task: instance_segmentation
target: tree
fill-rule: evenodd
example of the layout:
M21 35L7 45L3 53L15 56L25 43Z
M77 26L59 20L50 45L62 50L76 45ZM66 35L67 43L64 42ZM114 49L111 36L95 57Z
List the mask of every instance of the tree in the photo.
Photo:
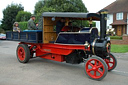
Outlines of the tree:
M16 4L12 3L12 4L7 6L6 9L3 10L3 14L2 25L1 25L4 30L12 30L13 23L16 21L16 15L17 15L19 11L23 11L24 9L24 7L20 4Z
M31 15L31 13L26 11L19 11L16 17L16 21L19 22L28 21L30 19Z
M88 12L87 9L82 1L83 0L40 0L40 1L36 3L35 8L35 14L36 14L38 18L37 18L38 20L40 15L41 16L43 12Z
M35 11L34 12L35 14L39 12L40 12L41 9L43 9L43 7L51 8L55 9L56 12L88 12L87 9L82 1L83 0L41 0L37 2L35 6Z
M2 29L1 24L0 25L0 29Z
M0 29L2 29L1 24L1 19L0 22Z
M42 1L38 1L35 6L34 14L35 14L39 13L41 9L44 5L44 0L40 0Z
M34 22L38 22L41 17L42 19L42 13L45 12L56 12L54 11L56 10L51 7L47 8L49 7L44 6L44 7L40 9L40 10L36 15L36 21Z
M47 7L51 7L57 10L55 11L57 12L87 12L87 9L82 1L83 0L48 0L46 3Z

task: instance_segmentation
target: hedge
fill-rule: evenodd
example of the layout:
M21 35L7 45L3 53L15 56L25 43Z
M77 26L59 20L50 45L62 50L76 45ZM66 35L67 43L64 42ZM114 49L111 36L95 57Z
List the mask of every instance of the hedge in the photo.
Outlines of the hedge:
M0 33L5 33L4 29L0 28Z
M28 29L27 24L29 22L19 22L19 27L22 31Z
M121 40L122 38L122 36L110 36L110 39L117 39Z

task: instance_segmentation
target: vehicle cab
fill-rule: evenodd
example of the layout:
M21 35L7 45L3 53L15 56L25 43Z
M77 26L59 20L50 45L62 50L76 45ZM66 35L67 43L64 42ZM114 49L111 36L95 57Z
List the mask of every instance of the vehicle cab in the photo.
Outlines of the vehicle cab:
M61 29L67 28L68 30L68 22L73 21L77 21L82 22L83 20L86 21L84 20L89 21L96 20L100 20L100 16L97 14L91 13L87 14L89 13L69 13L71 12L65 13L63 13L59 12L61 13L54 12L56 13L52 12L53 13L49 12L46 12L42 14L43 18L43 43L49 43L51 42L63 44L85 44L85 41L89 41L92 36L90 36L90 34L94 34L93 37L96 36L94 37L98 37L98 30L97 28L89 27L85 27L87 28L77 26L73 26L69 28L71 30L69 31L61 31L58 35L56 32L56 26L57 20L58 22L61 18L65 18L65 27L64 27ZM93 42L93 39L92 40Z

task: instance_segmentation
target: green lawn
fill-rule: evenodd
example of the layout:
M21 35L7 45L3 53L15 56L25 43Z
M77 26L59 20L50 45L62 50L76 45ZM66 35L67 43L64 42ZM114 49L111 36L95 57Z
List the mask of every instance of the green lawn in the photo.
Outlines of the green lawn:
M128 52L128 45L111 45L111 52L118 53L124 53Z

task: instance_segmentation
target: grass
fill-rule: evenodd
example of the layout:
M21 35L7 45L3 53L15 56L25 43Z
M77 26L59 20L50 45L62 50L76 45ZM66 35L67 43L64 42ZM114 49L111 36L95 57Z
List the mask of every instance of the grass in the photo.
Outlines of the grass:
M110 36L110 39L113 39L122 40L122 36Z
M118 53L124 53L128 52L128 45L111 45L111 52Z

